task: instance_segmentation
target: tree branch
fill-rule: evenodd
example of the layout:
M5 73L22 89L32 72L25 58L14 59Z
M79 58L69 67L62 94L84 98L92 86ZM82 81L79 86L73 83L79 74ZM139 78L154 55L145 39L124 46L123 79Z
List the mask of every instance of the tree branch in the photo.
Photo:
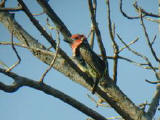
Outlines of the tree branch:
M3 11L8 11L12 12L21 11L23 9L21 8L23 7L19 6L15 8L0 8L0 12Z
M96 2L94 2L94 5L92 2L92 0L88 0L89 9L91 17L92 24L95 31L95 32L97 39L100 50L102 57L102 58L106 65L106 69L108 74L109 74L108 62L106 58L105 59L106 53L106 51L103 43L102 40L101 34L97 23L96 20L96 12L94 8L93 8L93 4L95 7L96 9Z
M138 6L137 1L133 4L133 5L138 12L140 11L140 12L146 16L154 17L159 18L160 16L152 13L146 12L145 10Z
M146 39L146 43L147 41L148 46L150 49L153 56L157 62L160 62L160 60L157 56L152 46L152 44L149 39L149 35L148 34L145 26L144 23L142 16L141 14L140 21L144 32Z
M7 72L10 71L15 67L21 62L21 59L13 43L13 31L11 34L11 45L13 50L16 55L16 56L18 59L18 61L6 70Z
M109 0L106 0L107 10L108 24L109 32L112 43L114 54L114 59L113 63L114 61L113 66L113 80L115 84L117 83L117 79L118 67L118 61L119 47L115 40L115 25L113 25L113 30L112 28L112 24L110 14L110 5Z
M120 0L120 6L119 4L120 8L120 12L121 12L123 16L129 19L139 19L141 17L137 16L135 17L129 16L123 11L122 4L123 6L122 0Z
M153 98L150 104L150 106L147 112L148 115L152 118L153 118L159 105L160 99L160 83L159 86L158 84Z
M149 59L145 56L132 49L128 46L127 45L118 34L117 35L119 39L127 48L127 49L137 56L141 57L142 59L146 61L148 65L153 71L154 72L156 73L156 71Z
M37 0L37 1L43 9L44 12L50 17L52 21L56 26L60 32L61 32L65 39L69 39L67 38L71 36L71 34L70 32L65 25L54 11L50 6L51 5L47 4L49 3L44 0Z
M42 91L47 94L57 98L70 105L78 110L91 117L97 120L107 120L107 119L95 111L88 107L82 103L81 103L73 98L58 90L46 84L42 84L36 81L32 80L31 79L20 76L12 72L5 72L5 70L0 68L0 73L2 73L14 79L16 84L14 84L10 86L11 85L6 85L1 82L0 83L0 90L2 90L6 92L14 92L18 90L18 88L23 87L21 86L26 86Z

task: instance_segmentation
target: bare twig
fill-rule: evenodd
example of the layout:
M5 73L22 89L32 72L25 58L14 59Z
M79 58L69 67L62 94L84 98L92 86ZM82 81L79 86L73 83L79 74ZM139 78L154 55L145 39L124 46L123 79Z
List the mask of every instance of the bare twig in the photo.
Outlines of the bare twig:
M152 47L153 45L154 44L157 37L157 36L156 34L151 42Z
M128 58L120 56L118 56L118 59L124 60L131 63L136 65L145 69L152 69L152 68L148 66L148 63L139 63ZM156 70L159 68L154 68Z
M148 34L145 26L144 23L142 16L142 14L140 15L141 17L140 18L142 19L140 19L143 30L146 38L146 43L147 41L148 46L150 49L153 56L157 62L160 62L160 60L157 56L152 46L152 44L149 39L149 35Z
M105 107L110 107L110 106L106 104L102 104L102 102L100 102L100 100L97 101L92 97L88 94L87 93L88 98L96 104L96 107L100 107L98 106Z
M23 10L29 18L31 21L42 34L48 41L52 46L52 47L56 49L56 43L48 34L39 23L33 16L30 11L27 7L23 1L24 0L18 0L18 1L22 7L23 9Z
M143 18L149 21L154 22L159 24L160 22L159 18L157 21L157 19L153 19L148 17Z
M0 61L0 65L5 69L9 69L9 67L2 61Z
M71 35L70 31L69 31L65 25L54 11L48 3L47 1L43 0L37 0L37 1L43 9L44 12L50 17L52 21L56 26L56 28L58 28L60 32L61 32L65 39L69 39L70 40L68 37L72 36Z
M47 18L46 21L46 26L47 24L48 29L52 30L56 29L54 30L59 30L55 27L53 27L50 23L49 18Z
M92 50L93 50L94 44L95 32L92 22L91 25L91 29L89 34L88 37L90 36L90 40L89 43Z
M19 60L5 71L8 72L10 71L18 65L21 61L21 60L20 56L19 56L17 51L13 43L13 31L11 34L11 41L12 45L11 43L12 48L16 55L18 59Z
M43 12L31 14L34 16L39 16L44 14L45 12L43 10Z
M120 116L114 116L112 117L107 117L108 120L125 120Z
M138 6L137 1L133 4L133 5L137 11L138 12L140 12L146 16L154 17L159 18L160 16L152 13L146 12L145 10Z
M57 98L68 104L72 106L78 110L91 117L98 120L98 119L101 120L107 120L107 119L95 111L88 107L82 103L69 96L62 92L50 86L45 84L44 82L44 84L40 84L39 82L32 80L31 79L20 76L12 72L5 72L5 70L0 68L0 73L2 73L14 79L15 81L15 83L11 85L5 85L4 83L0 82L0 90L2 90L6 92L14 92L18 90L18 88L25 86L26 86L45 92L47 94Z
M107 10L108 24L109 29L110 37L112 41L112 44L114 53L114 57L113 70L113 79L114 83L117 83L117 77L118 65L118 61L119 47L115 40L115 26L113 23L113 27L112 29L112 24L110 14L110 5L109 0L106 0Z
M122 0L120 0L120 6L119 4L120 8L120 12L124 15L123 16L129 19L139 19L140 17L139 16L133 17L129 16L123 11L122 4ZM145 16L144 14L143 18Z
M123 47L119 50L119 54L121 52L126 48L131 45L135 43L139 40L139 37L136 38L136 39L132 41L128 44L126 44L128 45Z
M12 12L21 11L23 9L21 8L23 7L19 6L16 8L0 8L0 11L8 11Z
M106 58L105 59L106 53L106 51L103 44L100 31L98 25L96 21L96 17L95 10L93 7L94 6L96 6L96 2L95 1L93 6L92 0L88 0L89 9L91 17L92 25L93 23L93 28L94 28L98 43L102 57L103 60L106 64L106 71L107 69L106 73L109 74L108 69L108 62Z
M146 79L145 81L151 84L156 84L160 83L160 81L150 81Z
M127 48L127 49L137 56L141 57L142 59L146 61L149 67L156 73L156 71L154 67L153 68L152 64L147 57L143 55L132 49L128 46L127 45L118 34L117 35L119 39Z
M40 51L42 53L47 54L53 56L53 53L47 50L42 49L29 46L24 44L18 43L13 42L14 46L16 45L16 46L25 48L35 51L39 52L38 51ZM7 41L3 42L0 42L0 45L11 45L13 43L9 42L5 42Z
M92 50L93 50L94 44L95 33L95 29L92 21L91 23L91 28L90 35L90 39L89 43ZM95 18L96 16L97 2L97 0L93 0L93 11L92 11L94 15ZM91 10L91 9L90 8L90 10ZM90 12L91 14L91 11Z
M58 54L60 42L59 33L57 30L57 39L58 43L57 41L56 53L52 61L51 62L51 63L47 69L43 74L40 80L41 83L43 83L44 78L49 71L50 71L53 66L53 65L55 62L56 58Z
M139 63L128 58L122 56L118 56L118 59L123 60L124 60L131 63L136 65L145 69L153 69L147 65L149 64L147 63ZM107 59L111 59L114 60L114 56L106 56ZM154 67L155 70L158 70L158 67ZM100 55L99 54L99 56L100 56Z

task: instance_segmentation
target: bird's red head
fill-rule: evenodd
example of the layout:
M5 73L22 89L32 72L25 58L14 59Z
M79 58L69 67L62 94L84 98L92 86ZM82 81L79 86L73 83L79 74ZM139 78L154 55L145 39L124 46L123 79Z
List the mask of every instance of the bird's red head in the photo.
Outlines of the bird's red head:
M81 34L73 34L71 37L71 38L73 41L71 45L72 50L73 54L74 57L76 55L76 51L79 46L86 40L88 39L83 35Z

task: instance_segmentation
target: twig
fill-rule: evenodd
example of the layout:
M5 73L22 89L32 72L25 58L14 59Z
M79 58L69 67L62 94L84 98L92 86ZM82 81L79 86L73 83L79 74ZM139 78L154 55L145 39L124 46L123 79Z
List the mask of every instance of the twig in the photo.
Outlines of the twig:
M146 43L147 41L148 46L150 49L153 56L157 62L160 62L160 60L157 56L152 46L152 44L149 39L149 36L146 30L146 28L144 24L143 17L142 19L142 14L140 14L141 17L140 18L141 24L146 38Z
M145 10L138 6L137 1L133 4L133 5L137 11L138 12L140 12L146 16L154 17L159 18L160 16L152 13L146 12Z
M44 78L49 71L50 71L53 66L53 65L55 62L56 58L58 54L60 42L59 33L57 30L57 40L58 42L57 43L56 52L54 57L52 61L51 62L51 63L47 69L43 74L40 80L41 83L43 83Z
M159 84L160 82L160 81L150 81L146 79L145 81L151 84Z
M147 17L143 18L149 21L154 22L159 24L160 22L159 18L158 20Z
M90 36L90 42L89 40L90 47L93 51L94 44L95 32L92 22L91 24L91 29L89 34L88 37Z
M118 56L118 59L123 60L124 60L131 63L136 65L145 69L153 69L147 65L149 64L147 63L139 63L128 58L122 56ZM107 59L112 59L113 61L114 57L115 56L106 56ZM158 67L154 67L155 70L158 70ZM99 56L101 56L100 54Z
M11 34L11 41L12 45L11 43L12 48L18 59L19 60L5 71L8 72L10 71L18 65L21 61L21 60L20 56L19 56L17 51L15 47L14 48L13 39L13 31Z
M43 10L43 12L31 14L34 16L39 16L44 14L45 12Z
M12 12L21 11L23 9L21 8L23 7L19 6L16 8L0 8L0 11L7 11Z
M106 118L109 120L125 120L120 116L115 116L111 117Z
M110 107L110 106L106 104L102 104L102 102L100 102L100 100L97 101L92 97L88 94L87 93L88 98L96 104L96 107L100 107L98 106L105 107Z
M42 49L33 47L23 44L19 43L14 43L13 41L14 46L15 44L16 46L25 48L35 51L39 52L37 51L39 51L46 54L53 56L53 53L47 50ZM0 45L11 45L12 43L10 42L5 42L7 41L3 42L0 42Z
M0 61L0 65L5 69L9 69L9 67L2 61Z
M126 48L135 43L139 40L139 37L136 38L136 39L132 41L128 44L120 49L119 52L120 53L121 52Z
M23 12L24 11L31 21L42 34L48 41L52 46L52 47L56 49L56 43L48 34L39 23L33 16L23 1L24 0L18 0L18 1L22 7L23 8Z
M131 63L136 65L145 69L153 69L150 67L145 67L148 66L148 63L139 63L132 60L128 58L120 56L118 56L118 59L124 60ZM159 68L153 68L157 70Z
M115 40L115 26L113 23L113 27L112 29L112 24L110 14L110 5L109 0L106 0L107 10L108 24L110 37L112 41L112 43L114 54L114 59L113 63L114 61L113 66L113 80L116 85L117 82L117 77L118 65L118 61L119 47Z
M146 61L149 67L151 67L151 68L156 74L156 71L154 67L153 67L151 63L147 57L139 53L132 49L128 46L127 45L118 34L117 35L119 39L127 48L127 49L137 56L141 57L142 59Z
M0 90L2 90L6 92L14 92L18 90L18 88L25 86L27 86L35 89L38 90L45 92L47 94L57 98L70 105L78 110L91 117L98 120L98 119L101 120L107 120L107 119L95 111L88 107L82 103L69 96L62 92L50 86L45 84L46 83L42 84L41 84L37 81L32 80L28 78L21 76L18 75L12 72L5 72L5 70L0 68L0 73L2 73L14 79L15 81L15 83L11 85L5 85L4 83L0 82Z
M119 4L120 8L120 12L124 15L123 16L129 19L139 19L140 17L139 16L133 17L129 16L123 11L122 6L122 0L120 0L120 6ZM145 16L144 14L143 18Z
M91 16L91 20L93 25L93 29L94 28L98 43L102 57L102 60L105 62L106 66L106 71L107 69L106 73L109 74L108 69L108 62L106 58L105 59L106 53L106 51L103 44L100 31L98 25L96 21L96 13L95 15L96 12L94 8L92 7L95 6L96 6L96 2L94 0L94 4L93 6L92 0L88 0L89 10Z
M51 19L54 24L55 24L56 28L58 28L58 29L62 34L64 37L64 39L69 39L70 40L68 37L72 36L71 35L70 31L69 31L65 25L54 11L48 3L47 1L43 0L37 0L37 1L43 9L43 10Z
M46 22L46 24L48 28L48 29L52 30L56 29L54 30L57 30L57 28L52 26L50 23L49 19L47 17Z
M152 47L153 45L154 44L157 37L157 36L156 34L151 42Z

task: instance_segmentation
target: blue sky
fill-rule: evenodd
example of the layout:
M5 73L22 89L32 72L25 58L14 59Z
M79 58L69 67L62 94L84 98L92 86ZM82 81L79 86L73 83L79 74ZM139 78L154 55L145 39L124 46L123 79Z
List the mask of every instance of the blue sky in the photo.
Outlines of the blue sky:
M27 87L23 87L14 93L6 93L0 90L0 107L1 105L0 114L2 120L11 120L9 119L18 120L37 120L50 120L57 119L62 120L66 118L72 120L76 119L79 120L85 119L88 117L72 107L53 97L47 95L42 92ZM145 82L145 79L156 80L154 75L152 71L146 70L124 61L119 61L118 72L118 85L131 100L137 105L146 101L150 102L151 99L155 90L155 85L151 85ZM88 35L90 28L90 17L88 9L88 5L86 0L50 0L49 3L55 11L67 26L71 33L82 33ZM153 64L157 65L152 56L146 44L144 34L140 25L139 20L129 20L123 17L119 11L119 1L115 0L111 0L111 15L112 19L116 26L116 33L119 33L122 38L128 43L138 37L140 38L138 42L131 47L139 52L149 57ZM45 78L45 82L53 87L62 91L73 97L107 117L117 116L117 115L112 108L107 108L99 107L97 109L95 105L87 96L89 93L92 97L91 93L81 86L73 82L64 76L60 73L52 69ZM32 55L28 50L22 48L16 47L20 56L21 56L22 60L21 64L16 67L13 71L21 75L26 76L35 80L40 80L42 73L47 69L47 65L43 63ZM97 20L99 27L101 31L102 38L108 55L113 55L110 38L108 32L107 20L106 13L106 5L104 0L98 0L97 13ZM32 35L40 42L48 46L49 45L32 24L23 12L17 12L15 17L18 22ZM10 46L0 46L0 61L5 62L9 67L17 61L16 57ZM158 0L151 1L149 0L139 0L139 5L151 12L158 12ZM158 32L158 25L151 22L145 21L151 40ZM130 15L137 15L132 6L133 0L124 0L124 10ZM7 29L0 23L0 41L10 41L10 36ZM42 11L39 5L34 1L27 0L25 1L33 13L38 13ZM127 51L122 52L121 55L135 60L136 61L144 62L144 61L126 50ZM60 45L71 57L71 50L67 44L62 41L64 37L61 37L61 41ZM10 84L13 81L9 78L5 77L4 75L0 74L0 81ZM44 27L46 23L46 17L47 16L44 15L36 17ZM8 7L14 7L16 4L16 0L6 2ZM160 43L157 39L154 48L159 52L158 46ZM112 76L112 61L110 61L110 73ZM120 47L124 47L117 38L116 39ZM98 54L99 52L98 48L96 45L94 49ZM55 37L54 31L49 31ZM156 117L160 116L160 115L157 111ZM96 96L92 96L96 99Z

